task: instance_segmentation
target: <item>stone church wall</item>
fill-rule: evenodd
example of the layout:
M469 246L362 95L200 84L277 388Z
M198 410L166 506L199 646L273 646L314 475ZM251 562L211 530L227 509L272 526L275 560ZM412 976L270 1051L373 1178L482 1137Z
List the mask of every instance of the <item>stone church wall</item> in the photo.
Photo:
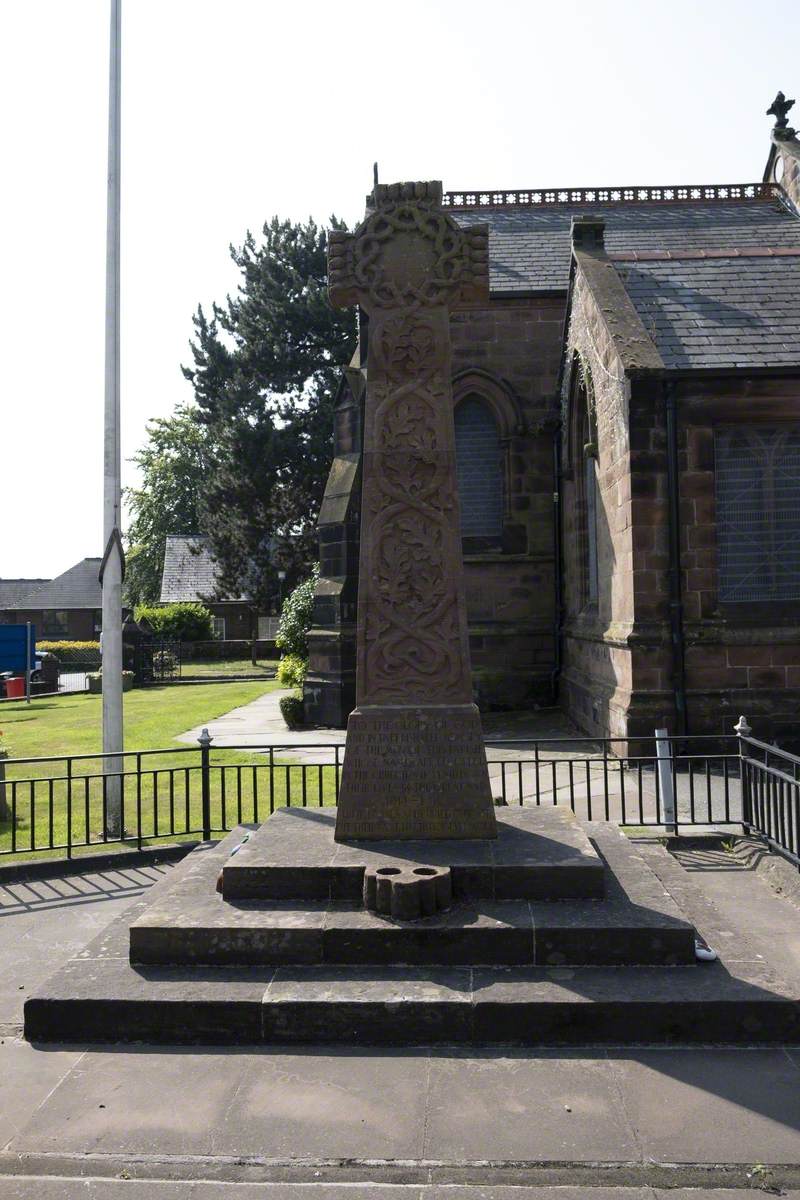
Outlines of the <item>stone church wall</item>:
M464 540L465 583L473 672L479 702L485 707L510 707L552 703L555 665L554 608L555 586L553 506L554 478L553 443L557 414L555 398L564 308L564 296L493 299L489 307L462 309L451 316L455 401L477 394L491 409L499 428L503 456L504 508L502 540L499 546L480 546Z

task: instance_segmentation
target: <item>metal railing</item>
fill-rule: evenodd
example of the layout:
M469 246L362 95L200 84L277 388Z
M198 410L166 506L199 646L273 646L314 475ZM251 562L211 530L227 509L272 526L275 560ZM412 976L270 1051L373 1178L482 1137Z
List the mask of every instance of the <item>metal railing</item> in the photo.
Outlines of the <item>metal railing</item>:
M75 851L123 843L141 846L164 839L211 838L243 823L259 823L279 807L335 805L339 795L344 745L307 743L215 747L205 731L197 746L125 752L115 758L120 769L106 771L101 753L0 761L0 856L59 853L71 858ZM800 759L750 737L749 727L739 725L736 735L714 737L611 739L567 738L490 738L486 746L492 792L498 805L565 806L582 818L645 828L739 827L761 833L775 848L797 863L800 820ZM120 797L122 835L109 833L109 799Z
M744 827L762 834L773 848L800 868L800 758L777 747L753 738L745 719L741 718L737 729L740 751L740 769L745 807L743 818Z

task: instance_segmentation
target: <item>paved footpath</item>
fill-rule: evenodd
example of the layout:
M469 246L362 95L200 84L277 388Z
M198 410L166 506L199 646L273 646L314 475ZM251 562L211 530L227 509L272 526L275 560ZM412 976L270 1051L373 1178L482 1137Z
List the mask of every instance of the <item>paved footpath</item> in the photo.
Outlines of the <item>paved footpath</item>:
M493 743L487 749L492 795L511 804L573 804L581 816L606 819L648 823L657 821L656 778L650 762L639 772L629 764L624 770L619 761L601 762L602 746L580 734L559 709L548 708L523 712L482 714L483 735ZM338 746L340 762L344 757L345 731L323 728L288 731L279 708L280 699L289 691L270 691L251 702L184 733L176 740L195 745L204 727L208 729L216 748L246 745L258 752L272 748L283 760L316 765L332 765ZM706 781L704 760L696 761L692 779L684 771L675 777L678 816L687 819L694 810L706 817L706 788L711 796L710 826L725 826L742 814L737 766L730 766L727 780L720 773L719 763ZM515 739L539 740L540 748L516 744ZM579 761L591 757L596 760L590 764Z
M272 1197L276 1200L361 1200L368 1197L426 1200L610 1200L611 1195L641 1200L704 1200L708 1190L685 1193L671 1189L761 1188L787 1195L800 1184L800 1048L628 1048L624 1050L373 1049L354 1046L265 1049L31 1046L19 1038L24 996L170 867L145 865L0 887L0 1197L164 1198ZM750 911L762 938L779 936L787 958L800 964L796 909L776 897L754 872L741 870L719 900ZM700 862L723 890L724 863ZM715 1191L722 1200L742 1195Z

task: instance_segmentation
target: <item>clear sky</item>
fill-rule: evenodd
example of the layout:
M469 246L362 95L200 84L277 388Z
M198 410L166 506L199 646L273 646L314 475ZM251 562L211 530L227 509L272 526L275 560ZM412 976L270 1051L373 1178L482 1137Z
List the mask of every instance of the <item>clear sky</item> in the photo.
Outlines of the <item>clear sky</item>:
M441 178L446 189L754 181L762 176L771 122L764 114L778 89L800 97L800 7L795 0L492 0L291 0L123 0L122 368L123 458L128 459L143 441L145 422L192 396L179 365L188 362L192 312L237 286L227 247L271 216L359 219L376 158L382 180ZM3 151L0 301L0 577L55 575L86 555L102 554L103 338L108 0L0 0L0 104ZM122 482L135 482L128 462Z

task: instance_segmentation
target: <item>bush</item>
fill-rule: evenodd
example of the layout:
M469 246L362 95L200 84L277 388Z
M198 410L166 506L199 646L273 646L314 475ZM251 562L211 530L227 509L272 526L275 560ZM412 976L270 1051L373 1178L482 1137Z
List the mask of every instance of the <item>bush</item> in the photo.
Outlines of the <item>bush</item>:
M91 673L86 675L89 694L98 694L102 693L102 671ZM134 684L134 673L131 671L122 671L123 693L132 689Z
M280 661L276 673L277 680L282 686L292 688L302 688L308 666L308 660L293 654L287 654Z
M280 707L281 713L288 728L293 730L304 727L304 716L303 701L301 696L294 694L280 698Z
M157 638L178 641L196 641L211 640L213 633L213 615L205 605L197 602L179 602L166 605L140 605L136 607L134 616L137 622L144 620L148 622Z

